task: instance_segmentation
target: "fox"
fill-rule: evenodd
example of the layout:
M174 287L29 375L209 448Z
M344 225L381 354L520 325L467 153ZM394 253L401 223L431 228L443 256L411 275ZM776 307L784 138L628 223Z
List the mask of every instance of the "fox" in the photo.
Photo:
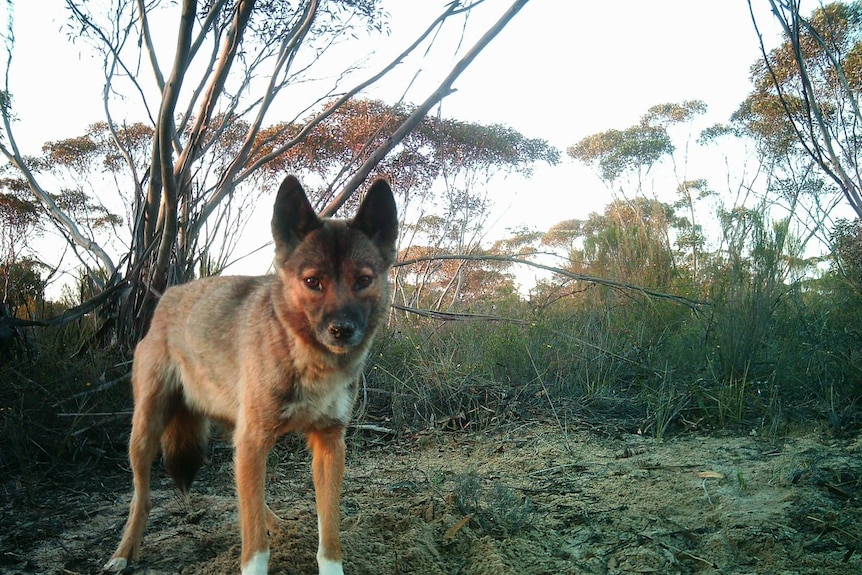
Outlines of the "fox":
M231 433L241 541L241 575L267 575L269 560L268 530L276 531L279 520L265 501L266 458L278 439L288 433L304 434L311 457L318 529L317 563L320 575L344 575L340 534L340 505L345 463L345 433L358 392L359 380L376 332L384 322L390 302L389 271L396 258L398 219L393 192L384 178L371 184L352 219L318 217L297 177L288 174L279 187L274 203L271 228L274 245L274 273L262 276L214 276L167 288L159 301L148 331L135 348L132 372L134 406L128 456L133 477L133 493L121 541L103 571L120 572L139 559L141 544L151 508L150 486L152 465L161 450L165 470L182 492L187 492L204 461L212 422L223 423Z

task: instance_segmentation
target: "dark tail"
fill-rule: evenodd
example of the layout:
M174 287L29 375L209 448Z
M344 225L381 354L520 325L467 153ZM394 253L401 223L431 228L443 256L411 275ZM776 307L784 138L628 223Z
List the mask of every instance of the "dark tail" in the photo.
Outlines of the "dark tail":
M189 490L198 471L206 459L206 452L209 436L209 422L206 417L189 409L185 402L180 399L174 407L175 411L166 426L161 438L161 444L165 468L180 490L185 493Z

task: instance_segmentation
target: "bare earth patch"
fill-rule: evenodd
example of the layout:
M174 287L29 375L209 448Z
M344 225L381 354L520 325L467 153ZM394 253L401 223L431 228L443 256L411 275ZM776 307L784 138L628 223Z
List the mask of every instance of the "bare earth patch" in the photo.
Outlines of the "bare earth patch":
M564 432L556 426L525 424L482 434L434 432L391 441L371 434L351 437L342 510L346 573L353 575L713 573L732 574L862 574L862 443L857 439L825 439L815 434L792 436L776 442L748 436L686 434L662 442L636 435L607 436L584 430ZM17 504L26 485L13 486L3 506L0 536L0 574L97 574L119 540L131 490L130 475L120 474L108 481L95 470L72 485L40 494L39 508ZM188 498L178 496L158 465L155 469L154 508L143 546L143 559L133 570L142 575L239 573L239 539L228 446L222 442L213 447L213 458ZM267 501L283 519L280 532L271 537L271 574L315 574L316 526L308 457L294 440L271 456Z

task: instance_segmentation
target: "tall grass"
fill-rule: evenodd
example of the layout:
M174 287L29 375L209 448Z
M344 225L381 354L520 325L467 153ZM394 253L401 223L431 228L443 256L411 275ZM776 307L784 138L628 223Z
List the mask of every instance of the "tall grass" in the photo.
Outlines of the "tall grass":
M69 473L79 473L81 469L101 462L105 455L114 461L113 453L124 453L127 434L116 434L116 424L127 430L129 418L115 413L130 410L131 394L123 376L129 368L121 358L98 349L87 349L82 345L92 334L92 326L87 320L59 328L38 330L28 334L27 352L5 358L0 365L0 461L0 484L7 494L18 494L36 502L39 489L46 484L61 484Z
M722 248L701 257L698 282L681 268L661 288L709 302L696 310L672 300L648 296L636 290L601 288L571 291L575 295L555 299L554 305L534 308L527 302L507 302L504 314L514 322L448 322L401 316L393 318L391 329L378 343L369 380L376 416L406 426L471 429L524 418L545 417L565 428L574 417L611 419L630 429L660 437L685 429L737 428L774 437L789 425L821 423L838 432L859 427L862 390L862 288L835 273L801 273L800 246L790 234L788 221L769 222L762 210L739 210L724 215Z

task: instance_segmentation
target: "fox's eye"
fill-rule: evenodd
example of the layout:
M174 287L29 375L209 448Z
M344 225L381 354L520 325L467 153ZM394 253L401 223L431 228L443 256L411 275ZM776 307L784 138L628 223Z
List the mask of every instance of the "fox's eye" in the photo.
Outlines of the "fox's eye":
M322 286L319 278L311 276L313 277L308 277L303 280L307 288L314 291L322 291Z
M360 290L368 288L373 282L373 277L368 275L363 275L357 277L355 281L356 290Z

